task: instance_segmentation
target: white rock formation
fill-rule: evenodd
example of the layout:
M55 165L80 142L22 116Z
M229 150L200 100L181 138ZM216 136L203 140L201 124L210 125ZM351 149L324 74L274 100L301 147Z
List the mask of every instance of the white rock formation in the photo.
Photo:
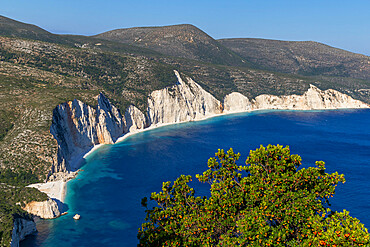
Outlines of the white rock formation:
M146 126L146 120L145 116L139 109L132 105L131 105L126 109L125 114L125 133L129 132L133 132L144 129Z
M98 120L96 125L98 141L99 144L108 143L113 143L123 134L124 126L124 122L122 116L117 108L111 104L107 98L101 93L98 98L97 117Z
M272 95L260 95L255 98L252 102L254 110L265 109L285 109L302 110L325 109L355 108L367 108L368 105L345 94L339 92L335 90L331 89L323 91L312 85L311 85L307 92L302 95L274 96Z
M50 173L74 171L79 167L72 167L70 161L75 156L85 153L95 145L100 144L105 144L114 143L124 132L124 123L121 115L117 108L110 104L109 100L101 93L98 97L98 104L96 109L76 99L63 104L58 105L53 112L53 119L50 131L58 142L58 163Z
M171 87L160 90L153 91L149 96L148 101L148 111L147 111L149 120L148 125L154 125L170 123L177 123L186 121L199 120L221 113L221 104L218 100L196 83L190 78L186 78L187 82L183 81L179 73L175 71L178 80L177 84Z
M204 119L222 112L222 106L219 101L190 78L186 78L186 82L182 80L178 72L174 71L179 81L174 86L160 90L154 91L149 95L148 100L147 117L137 108L132 105L128 107L123 117L115 106L114 107L104 95L100 94L98 98L98 104L96 108L89 106L78 100L74 100L57 106L53 112L53 120L50 130L58 143L58 162L52 169L51 174L56 174L61 172L67 173L78 169L78 163L70 161L81 159L83 154L87 152L94 146L98 144L108 144L113 143L125 133L134 132L141 130L147 127L180 122ZM57 176L52 175L50 180Z
M82 217L78 214L75 214L73 217L73 219L78 220Z
M148 127L153 127L162 125L204 119L222 113L244 112L253 110L272 109L310 110L315 109L358 108L366 108L368 105L332 89L322 91L313 85L302 95L275 96L271 95L260 95L251 101L242 94L234 92L224 97L224 106L213 96L190 78L183 80L178 72L174 71L178 81L174 86L154 91L148 97L148 107L145 116L139 109L132 105L128 107L123 117L103 94L99 94L97 107L91 107L78 100L71 101L57 106L54 110L51 132L56 139L59 147L58 156L58 161L51 172L57 181L57 173L65 174L78 169L78 164L73 167L71 160L80 158L95 145L113 143L125 134L136 132Z
M19 247L19 242L25 238L26 236L36 232L36 225L34 221L32 220L28 220L21 218L18 218L14 219L12 235L12 239L10 245L12 247Z
M29 213L33 215L38 216L44 219L50 219L54 218L59 217L61 213L59 209L58 205L56 201L50 198L49 199L45 201L39 202L34 201L27 204L26 205L23 209Z
M240 93L236 92L233 92L233 93L226 95L224 99L224 113L229 113L244 112L252 110L252 105L248 98Z

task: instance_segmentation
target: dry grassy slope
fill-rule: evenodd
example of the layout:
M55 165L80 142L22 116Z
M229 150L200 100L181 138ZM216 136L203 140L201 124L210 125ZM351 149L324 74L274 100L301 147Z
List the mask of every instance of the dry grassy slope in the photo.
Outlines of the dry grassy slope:
M112 99L124 110L131 102L143 110L146 106L146 101L144 100L151 91L165 87L173 84L176 80L171 67L167 65L142 56L134 56L105 52L95 48L76 48L37 41L0 37L0 59L7 62L17 65L22 65L53 73L64 76L65 80L60 83L60 86L73 85L75 88L86 89L98 88L113 96Z
M130 104L134 104L145 110L147 95L153 90L163 88L176 82L176 78L171 67L141 56L130 56L119 54L105 53L94 48L74 48L57 44L7 37L0 37L0 110L0 125L3 118L11 120L3 124L13 127L6 132L5 138L0 138L0 168L22 169L31 170L43 180L56 156L57 144L49 132L52 116L52 110L60 103L77 98L91 105L96 105L94 98L100 91L104 91L111 100L123 110Z
M58 35L53 34L41 28L34 25L28 24L13 20L9 18L0 15L0 36L6 36L13 37L24 38L43 41L50 42L69 43L67 40Z
M53 34L37 26L13 20L9 18L0 15L0 36L19 38L38 41L48 42L56 44L60 44L72 47L83 47L91 49L94 49L111 52L117 52L125 54L142 54L156 56L160 54L152 50L146 49L141 47L137 47L125 44L92 38L86 36L78 35L61 35Z
M49 170L57 151L57 145L49 130L52 118L52 111L55 106L63 102L77 98L89 103L93 104L98 91L92 90L84 90L65 87L60 87L57 85L48 85L39 80L35 80L31 77L14 76L5 74L0 71L0 104L1 114L7 116L12 116L13 127L8 131L6 135L0 142L0 168L10 168L16 171L19 169L32 170L40 179L44 179ZM39 70L27 68L28 71L35 74L43 74Z
M159 27L143 27L113 30L94 36L96 38L119 42L147 48L157 51L168 56L178 57L196 60L210 63L237 66L247 66L248 64L236 54L222 45L204 32L193 25L184 24L182 25L178 25Z
M308 41L302 42L256 39L222 39L218 41L226 47L239 54L246 60L259 66L265 69L281 72L312 76L320 75L325 76L349 77L359 79L370 80L370 57L363 55L350 52L323 44L316 42Z

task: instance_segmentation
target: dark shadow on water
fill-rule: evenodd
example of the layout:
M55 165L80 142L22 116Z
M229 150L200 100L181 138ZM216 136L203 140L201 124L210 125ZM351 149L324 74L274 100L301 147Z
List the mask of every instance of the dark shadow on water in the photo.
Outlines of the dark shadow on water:
M53 198L54 202L55 200L58 206L58 209L59 207L61 213L67 212L69 209L69 208L67 204L62 202L59 200L55 198Z

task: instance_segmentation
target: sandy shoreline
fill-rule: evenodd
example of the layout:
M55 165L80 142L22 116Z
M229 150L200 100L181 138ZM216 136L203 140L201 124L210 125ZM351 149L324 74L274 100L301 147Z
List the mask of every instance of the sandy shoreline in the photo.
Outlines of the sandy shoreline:
M61 202L64 202L65 195L66 193L66 186L67 182L64 180L60 180L56 181L43 183L32 184L27 187L31 187L36 188L42 192L46 193L50 198L55 199Z

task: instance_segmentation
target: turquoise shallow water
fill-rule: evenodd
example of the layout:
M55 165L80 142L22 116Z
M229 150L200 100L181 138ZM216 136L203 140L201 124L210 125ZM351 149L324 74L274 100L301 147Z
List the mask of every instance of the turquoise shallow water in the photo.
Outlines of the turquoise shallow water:
M145 196L149 197L152 191L159 191L163 181L175 180L180 174L194 175L205 171L208 158L214 155L218 148L227 149L231 147L236 151L242 153L240 163L244 163L250 149L257 149L259 145L276 144L289 145L292 152L302 155L304 166L313 165L316 160L325 160L328 172L338 171L345 174L347 182L339 186L332 201L332 208L336 210L348 209L351 215L357 217L369 228L370 224L370 179L370 110L341 110L337 111L298 112L288 111L246 113L219 117L201 121L168 126L136 134L117 144L103 146L87 158L83 170L76 179L68 183L68 194L66 201L70 213L55 220L41 220L37 222L38 234L22 242L21 246L133 246L137 244L136 234L145 216L144 210L140 205L141 198ZM198 194L208 194L207 186L192 182ZM71 218L76 213L81 214L81 220L76 221Z

